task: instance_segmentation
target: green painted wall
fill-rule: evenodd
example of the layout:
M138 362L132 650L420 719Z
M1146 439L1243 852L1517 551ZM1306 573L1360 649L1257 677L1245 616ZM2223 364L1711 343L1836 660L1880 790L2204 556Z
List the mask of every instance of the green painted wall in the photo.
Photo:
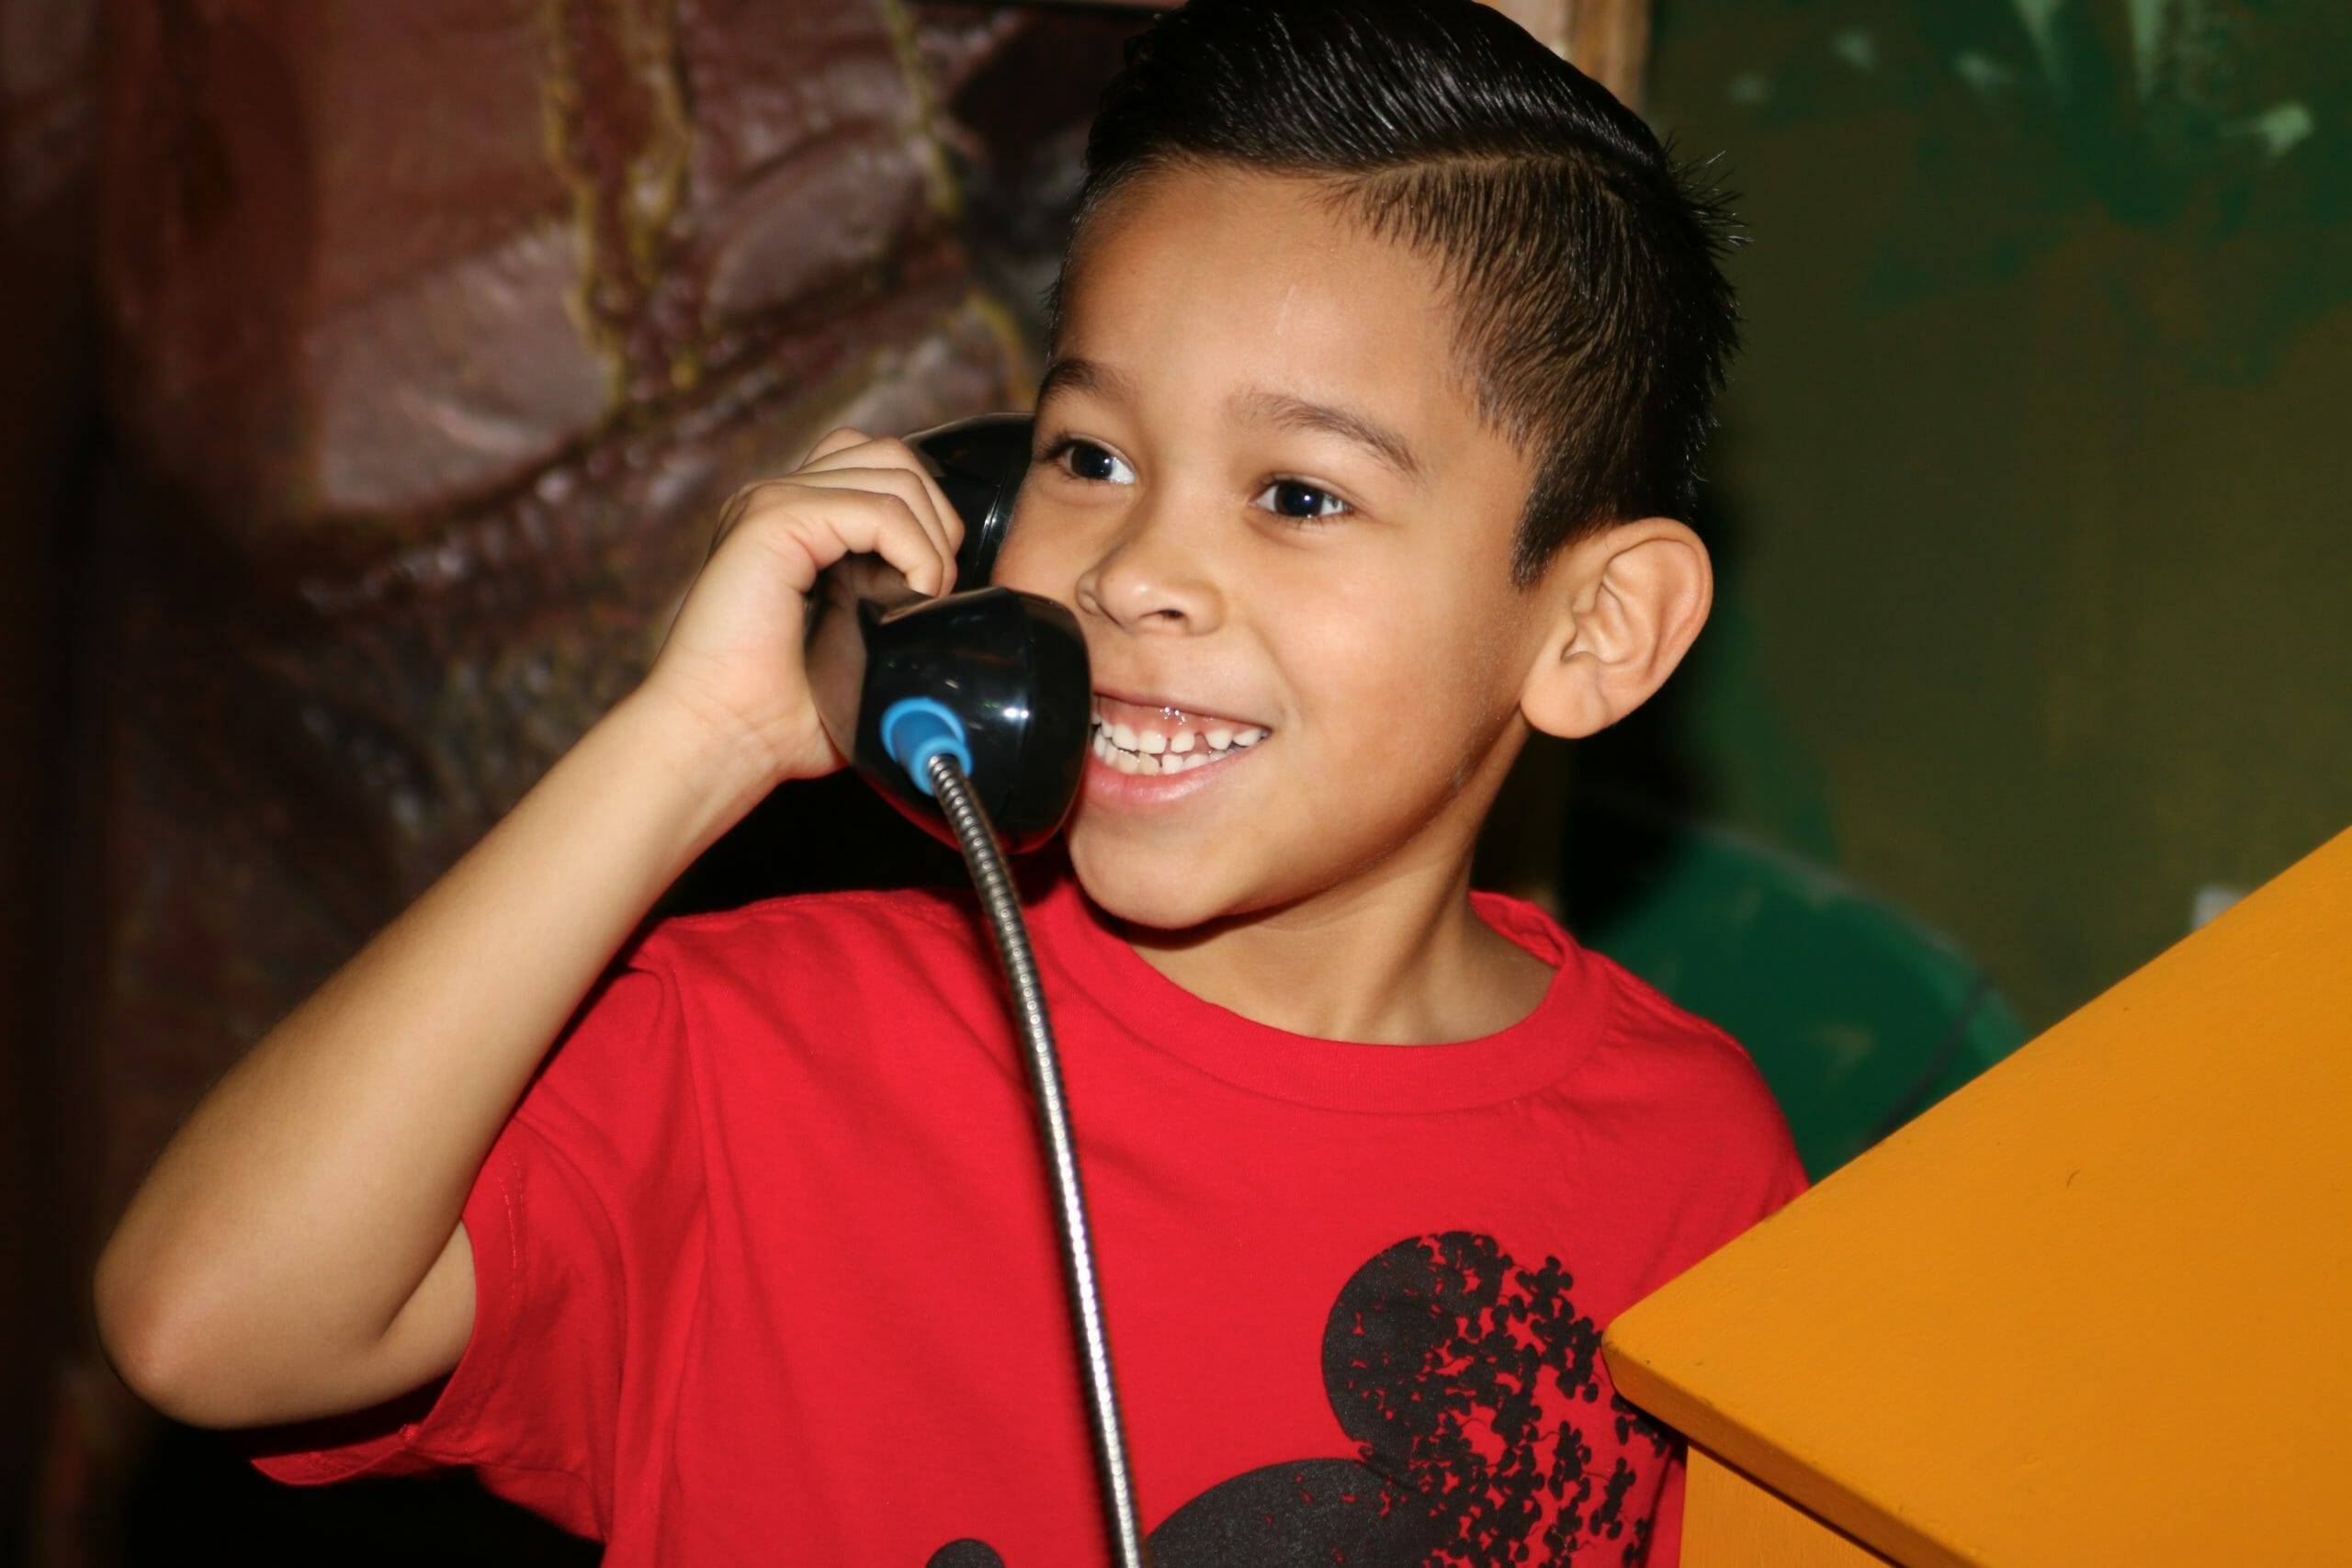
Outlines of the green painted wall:
M2352 8L2336 0L2225 6L2195 0L2030 0L1908 5L1761 0L1657 0L1649 116L1690 155L1716 151L1752 239L1732 264L1749 326L1712 466L1710 516L1724 573L1720 612L1662 711L1591 766L1644 784L1639 757L1674 750L1682 801L1710 820L1794 851L1912 912L1975 956L2030 1029L2045 1027L2187 932L2200 886L2252 887L2352 820Z

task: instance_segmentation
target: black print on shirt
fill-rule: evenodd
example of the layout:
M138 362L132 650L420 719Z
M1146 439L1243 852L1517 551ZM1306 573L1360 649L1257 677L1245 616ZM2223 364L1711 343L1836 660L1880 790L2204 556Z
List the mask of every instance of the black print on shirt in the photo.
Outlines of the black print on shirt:
M1569 1299L1573 1280L1556 1258L1523 1269L1489 1235L1457 1231L1403 1239L1370 1259L1343 1285L1326 1325L1322 1359L1327 1393L1342 1428L1357 1444L1356 1459L1311 1459L1262 1467L1218 1483L1171 1514L1148 1538L1152 1568L1291 1568L1339 1562L1363 1568L1484 1568L1489 1564L1591 1562L1634 1568L1647 1557L1650 1520L1626 1518L1624 1506L1639 1474L1632 1459L1664 1463L1674 1440L1669 1431L1614 1394L1600 1404L1599 1329ZM1005 1568L994 1549L968 1538L940 1548L927 1568ZM1606 1422L1624 1454L1602 1470L1588 1433Z

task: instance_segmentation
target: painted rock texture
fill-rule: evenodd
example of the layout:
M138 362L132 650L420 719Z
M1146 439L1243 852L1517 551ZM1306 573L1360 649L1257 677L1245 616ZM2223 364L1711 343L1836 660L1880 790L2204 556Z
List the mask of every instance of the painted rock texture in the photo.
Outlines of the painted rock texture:
M876 0L424 0L401 5L185 0L110 10L94 118L99 313L112 453L93 557L103 563L88 814L99 846L89 991L73 1045L93 1063L100 1174L90 1230L103 1235L157 1149L209 1084L496 821L648 666L733 490L791 465L836 423L894 434L987 408L1027 406L1039 345L1038 296L1057 258L1092 101L1143 16ZM749 897L790 890L788 858L730 886Z

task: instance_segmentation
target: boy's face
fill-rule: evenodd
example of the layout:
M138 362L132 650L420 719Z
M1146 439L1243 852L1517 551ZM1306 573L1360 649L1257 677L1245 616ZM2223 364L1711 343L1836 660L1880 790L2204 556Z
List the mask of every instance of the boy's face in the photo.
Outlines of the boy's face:
M1340 902L1394 874L1447 874L1468 852L1487 807L1525 736L1519 694L1545 628L1534 612L1550 595L1512 589L1508 553L1531 475L1522 457L1479 423L1454 373L1453 316L1433 266L1403 247L1366 236L1315 202L1306 183L1249 172L1152 175L1100 215L1068 287L1062 340L1037 406L1037 450L994 581L1062 601L1077 613L1091 655L1099 713L1129 727L1147 769L1229 742L1218 760L1164 773L1126 772L1094 755L1068 833L1073 865L1096 900L1129 920L1173 930L1323 895ZM1412 471L1274 400L1347 410L1408 450ZM1171 749L1150 751L1155 728Z

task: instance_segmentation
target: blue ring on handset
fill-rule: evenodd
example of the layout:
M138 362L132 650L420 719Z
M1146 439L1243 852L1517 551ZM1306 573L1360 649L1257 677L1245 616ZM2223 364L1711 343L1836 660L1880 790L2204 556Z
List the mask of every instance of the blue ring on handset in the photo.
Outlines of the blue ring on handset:
M927 767L933 757L944 752L955 756L967 777L974 765L963 720L951 707L931 697L913 696L899 699L884 711L878 725L878 735L884 752L899 763L918 784L934 795Z

